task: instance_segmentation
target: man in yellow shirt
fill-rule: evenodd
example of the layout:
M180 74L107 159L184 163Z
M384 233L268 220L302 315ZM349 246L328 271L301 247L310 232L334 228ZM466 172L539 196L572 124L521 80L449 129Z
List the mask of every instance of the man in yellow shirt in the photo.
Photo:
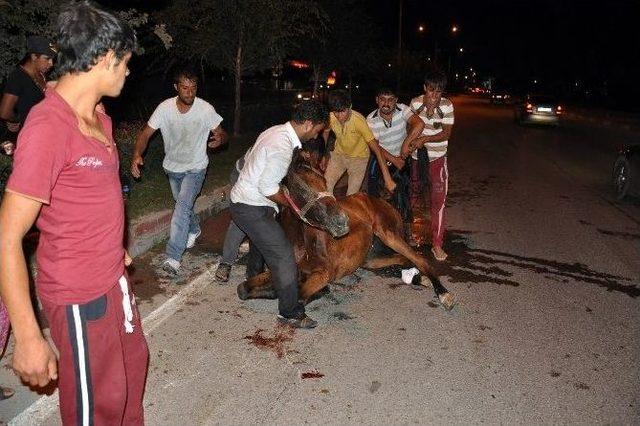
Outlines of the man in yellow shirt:
M351 102L350 95L344 91L334 91L329 94L328 104L331 111L330 118L330 126L324 130L325 141L332 129L336 136L335 147L333 151L328 153L329 157L325 173L325 177L327 184L327 191L333 193L335 185L342 175L347 171L348 177L347 196L359 191L366 172L370 151L375 155L382 173L386 189L392 193L396 185L390 175L387 164L382 155L380 147L368 125L363 115L351 109Z

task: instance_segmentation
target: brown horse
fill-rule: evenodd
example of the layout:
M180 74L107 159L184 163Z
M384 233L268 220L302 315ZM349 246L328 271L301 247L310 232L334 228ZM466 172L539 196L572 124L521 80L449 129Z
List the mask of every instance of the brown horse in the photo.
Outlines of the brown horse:
M423 275L429 277L435 293L447 311L455 305L455 300L432 272L425 257L413 250L403 238L403 223L397 210L383 200L359 193L338 200L326 192L326 184L322 173L312 168L297 152L283 184L288 188L291 207L283 209L279 219L293 247L300 273L300 297L306 302L331 282L353 273L361 266L379 268L384 266L414 264ZM243 300L250 298L275 298L276 294L270 282L270 273L266 271L239 284L237 290L238 296ZM399 255L366 260L375 236Z

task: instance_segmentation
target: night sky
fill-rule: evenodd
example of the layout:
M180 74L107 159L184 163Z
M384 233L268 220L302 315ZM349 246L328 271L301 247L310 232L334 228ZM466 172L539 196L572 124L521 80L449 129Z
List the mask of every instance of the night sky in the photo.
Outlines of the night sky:
M588 1L572 0L496 0L474 1L450 0L404 0L404 28L403 35L406 46L415 49L425 46L431 52L436 41L443 53L446 49L464 47L464 53L456 59L478 70L482 75L495 77L508 83L537 80L550 88L560 85L596 90L605 86L609 92L627 92L629 96L640 94L636 88L640 67L640 37L637 30L640 25L640 2L636 0ZM392 45L397 45L397 32L398 0L377 0L370 3L370 11L379 23L381 40ZM454 23L461 29L455 36L449 31ZM425 32L421 34L416 30L420 24L425 26Z
M606 1L578 0L403 0L403 48L432 54L438 48L440 62L445 69L450 56L456 70L467 70L472 66L482 78L493 77L496 85L528 90L535 79L541 91L556 91L577 96L591 95L591 102L609 102L606 106L637 110L635 98L640 95L638 79L640 72L640 0L610 0ZM398 0L354 0L358 9L373 18L376 30L373 36L381 46L396 48L398 36ZM133 7L150 11L168 4L170 0L109 0L100 2L116 8ZM461 29L453 36L450 29L455 24ZM418 25L425 25L424 33L418 32ZM461 55L458 50L461 46L465 50Z

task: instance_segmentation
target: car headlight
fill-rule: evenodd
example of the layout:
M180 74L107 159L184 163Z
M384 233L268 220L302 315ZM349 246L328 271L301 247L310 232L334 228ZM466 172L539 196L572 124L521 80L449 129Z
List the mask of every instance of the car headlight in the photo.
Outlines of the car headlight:
M303 97L304 96L300 93L298 93L297 96L298 99L302 99Z

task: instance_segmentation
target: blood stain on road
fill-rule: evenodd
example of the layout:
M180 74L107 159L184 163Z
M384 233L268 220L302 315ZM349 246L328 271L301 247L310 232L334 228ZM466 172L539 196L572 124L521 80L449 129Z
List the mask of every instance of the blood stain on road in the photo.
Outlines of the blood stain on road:
M254 334L243 337L251 342L250 343L259 348L264 350L273 351L278 358L282 358L287 352L286 344L292 341L295 330L291 327L278 325L274 331L274 335L270 337L264 335L265 329L257 329Z
M325 375L316 370L312 370L312 371L302 373L301 376L302 379L318 379L324 377Z

